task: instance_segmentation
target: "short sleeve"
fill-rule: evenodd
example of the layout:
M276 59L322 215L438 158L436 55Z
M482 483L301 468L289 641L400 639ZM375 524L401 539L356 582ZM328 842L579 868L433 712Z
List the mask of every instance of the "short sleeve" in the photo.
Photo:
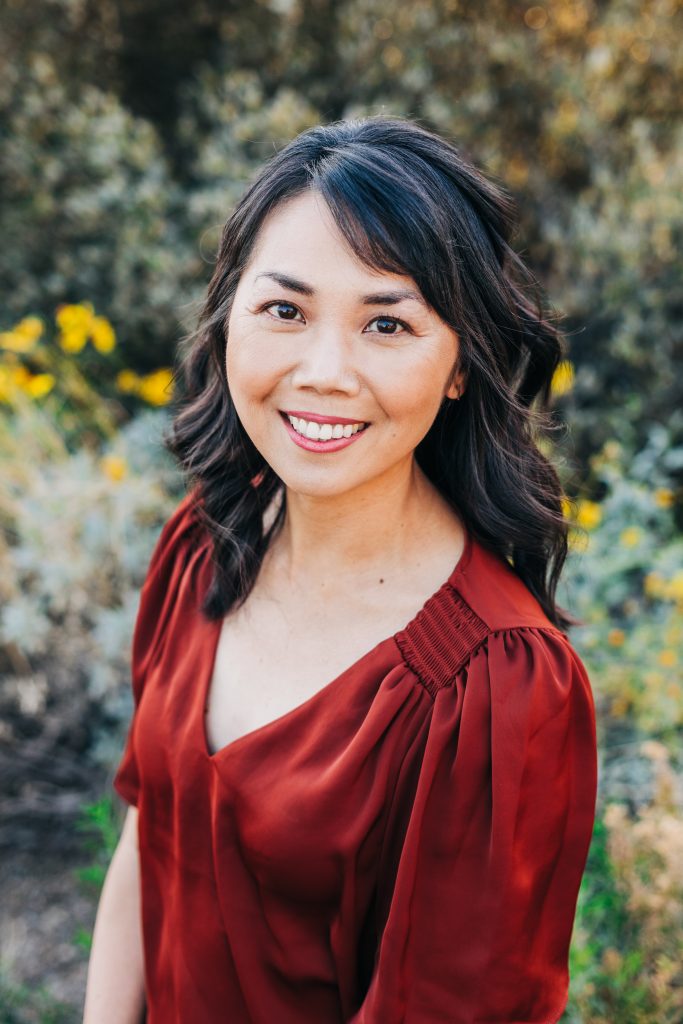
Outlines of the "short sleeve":
M568 957L578 894L593 831L597 789L597 751L594 701L586 670L565 634L551 627L522 627L490 633L451 682L437 691L416 789L397 848L384 859L377 904L386 908L367 994L352 1024L556 1024L566 1005L569 984Z
M162 646L165 629L178 589L179 582L185 563L185 551L190 543L197 525L195 496L192 492L184 497L163 526L152 553L140 594L132 641L131 674L134 709L122 756L112 782L113 788L127 803L137 806L140 783L135 745L135 737L138 711L148 673Z

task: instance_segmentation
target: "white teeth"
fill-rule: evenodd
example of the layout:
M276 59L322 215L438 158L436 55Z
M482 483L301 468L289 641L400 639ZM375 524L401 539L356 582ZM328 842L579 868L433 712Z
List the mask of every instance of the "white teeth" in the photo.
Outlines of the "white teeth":
M296 431L303 436L313 440L327 441L331 439L348 438L364 427L364 423L359 422L355 424L338 424L326 423L322 424L286 414L290 422Z

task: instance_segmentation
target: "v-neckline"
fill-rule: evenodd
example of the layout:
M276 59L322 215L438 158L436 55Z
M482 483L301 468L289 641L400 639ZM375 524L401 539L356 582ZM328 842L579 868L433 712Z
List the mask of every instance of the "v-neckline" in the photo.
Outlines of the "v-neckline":
M207 659L208 670L201 682L198 722L199 744L204 759L216 765L239 747L275 728L305 711L315 702L322 700L349 675L379 650L390 643L397 643L416 621L437 604L445 591L452 587L457 577L463 573L470 562L477 541L463 524L464 538L463 550L455 566L447 578L426 600L405 626L394 633L380 640L371 648L362 654L336 676L309 697L286 712L230 741L213 752L210 751L206 728L206 713L222 629L223 619L212 623L211 641L212 645L211 657Z

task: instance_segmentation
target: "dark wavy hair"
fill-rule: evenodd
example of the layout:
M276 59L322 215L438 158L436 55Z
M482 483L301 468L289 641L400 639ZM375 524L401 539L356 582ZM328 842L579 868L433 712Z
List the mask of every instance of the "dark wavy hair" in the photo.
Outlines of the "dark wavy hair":
M415 452L418 465L460 515L466 528L487 548L505 558L539 602L550 621L561 630L582 623L555 603L555 592L568 549L569 524L563 512L563 492L556 470L536 443L542 431L559 430L550 413L552 375L564 355L564 340L554 323L558 316L543 312L539 285L509 242L516 228L516 210L511 196L466 160L454 144L410 119L379 115L337 121L305 130L269 159L246 189L223 228L213 275L194 331L174 373L179 393L164 444L179 462L195 495L195 506L212 539L213 577L201 609L209 619L218 619L245 600L255 582L266 549L285 519L284 484L252 443L235 411L224 366L232 301L265 217L279 204L311 188L321 194L354 253L369 267L410 276L433 309L460 336L459 366L466 382L460 401L445 401Z

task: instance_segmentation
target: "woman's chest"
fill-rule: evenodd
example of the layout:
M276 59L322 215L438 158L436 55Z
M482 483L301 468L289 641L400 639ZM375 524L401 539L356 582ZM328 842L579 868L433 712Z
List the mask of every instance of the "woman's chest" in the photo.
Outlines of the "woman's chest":
M173 850L173 860L193 871L216 872L227 886L238 861L248 865L250 876L272 889L324 901L338 897L341 866L347 863L368 872L379 854L388 810L397 796L398 778L404 767L406 750L417 751L430 700L397 656L397 647L390 637L320 686L340 665L320 646L318 663L304 660L311 696L300 684L293 662L290 676L277 661L277 649L266 648L261 659L236 659L245 674L235 675L243 687L253 684L252 699L260 717L248 714L251 705L225 690L227 719L230 730L208 742L204 712L208 680L213 678L222 662L219 656L210 664L211 633L197 632L188 639L181 658L159 663L148 683L138 717L136 743L142 779L142 812L155 841ZM268 685L270 671L275 679L290 683L286 700ZM225 644L221 654L236 653L236 645Z
M340 605L323 611L309 607L303 600L284 611L265 600L255 600L222 620L204 703L204 730L207 748L211 754L299 709L350 669L375 647L398 629L404 613L401 609L361 609Z

